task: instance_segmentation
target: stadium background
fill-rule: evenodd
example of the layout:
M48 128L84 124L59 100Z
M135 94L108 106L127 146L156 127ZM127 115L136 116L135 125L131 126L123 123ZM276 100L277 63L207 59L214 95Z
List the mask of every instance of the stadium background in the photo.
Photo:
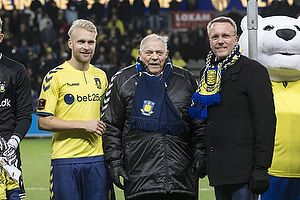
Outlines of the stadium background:
M111 30L107 26L110 20L108 14L110 10L109 5L109 1L103 0L98 1L104 6L104 19L97 26L99 33L103 38L98 40L95 58L92 63L100 68L109 66L109 70L103 68L110 77L114 71L131 63L134 59L123 61L120 55L114 54L109 46L115 46L116 50L121 52L128 57L133 57L138 47L136 46L144 35L153 32L168 35L169 39L170 55L175 55L175 50L179 52L180 57L186 62L186 68L190 70L198 78L199 71L205 64L204 59L209 48L207 38L205 34L205 24L214 17L222 15L230 16L238 22L246 13L247 0L198 0L198 6L190 10L185 7L186 0L179 1L180 6L180 10L170 10L169 6L170 0L159 0L161 8L159 12L160 22L160 30L151 30L149 26L150 14L148 7L150 0L145 0L145 13L142 20L142 33L138 36L134 33L138 32L134 8L131 8L131 17L129 23L124 23L125 35L116 34L118 37L113 36ZM44 74L50 68L61 63L69 58L69 51L65 46L66 39L65 35L69 24L67 23L63 34L60 33L62 27L57 27L56 20L51 18L54 30L58 36L52 44L48 44L41 40L42 30L37 30L37 36L32 32L39 24L35 18L34 24L30 24L29 19L32 0L2 0L0 6L0 15L4 23L3 28L5 39L0 45L0 51L9 56L23 63L28 70L32 83L33 110L35 110L36 102L40 88L40 84ZM23 174L27 195L26 199L35 200L40 200L49 199L49 180L51 133L38 130L36 116L33 112L33 121L30 129L26 137L21 144L21 150L23 169ZM287 0L278 1L276 5L272 3L272 0L258 0L259 14L263 16L276 15L287 15L298 18L300 10L300 0ZM35 12L36 16L44 16L46 12L46 4L50 2L55 2L55 8L58 13L64 14L68 8L68 0L63 0L47 1L41 0L42 9L41 13ZM209 200L214 199L212 189L208 184L207 178L200 181L200 185L199 192L201 199ZM33 37L38 36L38 52L33 52L31 46L36 44L31 41L26 41L25 33L20 32L23 22L25 25L25 30L30 32ZM95 1L89 0L87 1L76 1L78 6L84 2L88 12ZM102 52L105 56L105 63L97 65L97 58ZM121 191L116 189L119 199L124 199ZM94 20L89 13L87 16L78 16L78 18L86 18ZM179 37L179 44L173 45L173 39ZM116 2L117 9L123 1L111 0ZM109 59L117 56L120 60L115 61ZM133 31L132 35L129 34L132 23ZM111 70L113 65L117 65L115 70ZM134 0L130 0L131 7ZM51 53L47 52L51 46ZM122 44L118 46L116 42ZM37 66L32 66L34 62ZM125 50L121 46L125 46Z

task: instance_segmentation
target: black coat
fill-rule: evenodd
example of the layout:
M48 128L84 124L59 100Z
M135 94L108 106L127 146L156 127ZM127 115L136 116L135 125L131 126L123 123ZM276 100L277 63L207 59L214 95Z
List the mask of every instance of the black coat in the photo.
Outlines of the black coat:
M274 103L271 83L266 68L257 62L243 56L222 75L220 93L221 101L218 105L208 106L208 117L206 125L206 134L205 138L208 162L207 163L207 169L210 185L214 186L241 183L248 182L251 173L255 165L266 169L270 167L273 153L276 122Z
M195 195L195 180L191 170L193 158L196 154L204 154L205 149L204 144L204 126L206 125L199 120L189 118L188 113L188 108L191 102L191 97L197 88L196 80L190 72L182 68L174 67L173 74L166 90L177 111L185 122L189 125L190 131L178 136L164 135L158 132L148 132L141 130L135 130L129 129L129 121L135 89L139 76L134 66L131 66L119 72L114 76L107 92L106 103L104 106L104 115L102 119L106 125L106 131L103 137L103 141L105 157L111 167L118 165L123 165L130 180L125 182L125 198L132 198L140 195L152 193L166 193L166 192L187 194L192 196Z

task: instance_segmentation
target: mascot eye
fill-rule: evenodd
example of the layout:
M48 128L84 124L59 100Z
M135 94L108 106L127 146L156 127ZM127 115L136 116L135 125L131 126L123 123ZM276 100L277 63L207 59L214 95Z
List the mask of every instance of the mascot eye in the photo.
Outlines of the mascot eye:
M273 25L269 25L263 28L265 29L262 29L266 31L270 31L275 28L274 27Z
M300 30L299 26L295 25L295 27L296 27L299 32Z

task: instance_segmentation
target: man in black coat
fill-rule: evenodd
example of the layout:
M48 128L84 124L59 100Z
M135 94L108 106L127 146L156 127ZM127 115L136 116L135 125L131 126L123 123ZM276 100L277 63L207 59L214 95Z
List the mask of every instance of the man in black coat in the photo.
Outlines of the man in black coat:
M104 112L103 121L106 125L106 131L103 136L104 153L110 167L112 179L116 186L124 190L125 199L136 200L168 199L177 200L194 200L198 178L204 177L205 161L204 126L203 120L191 119L188 114L191 96L197 90L197 84L193 75L187 70L174 66L168 57L167 38L153 34L147 36L141 41L138 58L136 64L122 69L113 76L104 101ZM124 177L124 186L120 181L119 176Z
M209 178L210 185L214 187L216 199L219 200L227 199L238 200L254 200L258 199L258 194L261 194L268 190L270 182L268 173L268 169L271 164L273 154L276 120L272 89L271 83L266 68L256 61L246 57L241 54L242 50L238 44L237 29L235 22L231 18L225 17L218 17L208 24L207 29L211 50L208 55L206 61L206 66L201 72L201 77L199 86L197 91L192 98L192 105L189 109L190 116L202 119L207 119L206 123L205 142L207 157L207 166L206 170Z

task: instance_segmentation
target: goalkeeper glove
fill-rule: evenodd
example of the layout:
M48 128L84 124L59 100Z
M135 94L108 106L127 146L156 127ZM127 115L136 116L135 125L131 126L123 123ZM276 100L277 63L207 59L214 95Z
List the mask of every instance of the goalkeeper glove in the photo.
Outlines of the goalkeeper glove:
M13 179L19 183L20 178L21 174L21 172L17 167L8 165L8 163L7 163L5 158L4 157L0 157L0 164L4 169L8 175L9 177Z
M14 135L8 140L7 144L7 148L4 150L3 155L5 157L8 164L8 165L12 165L17 166L17 159L16 152L15 150L17 149L20 142L20 138L18 136Z
M5 140L3 140L5 139L0 136L0 153L2 154L7 148L7 144Z

